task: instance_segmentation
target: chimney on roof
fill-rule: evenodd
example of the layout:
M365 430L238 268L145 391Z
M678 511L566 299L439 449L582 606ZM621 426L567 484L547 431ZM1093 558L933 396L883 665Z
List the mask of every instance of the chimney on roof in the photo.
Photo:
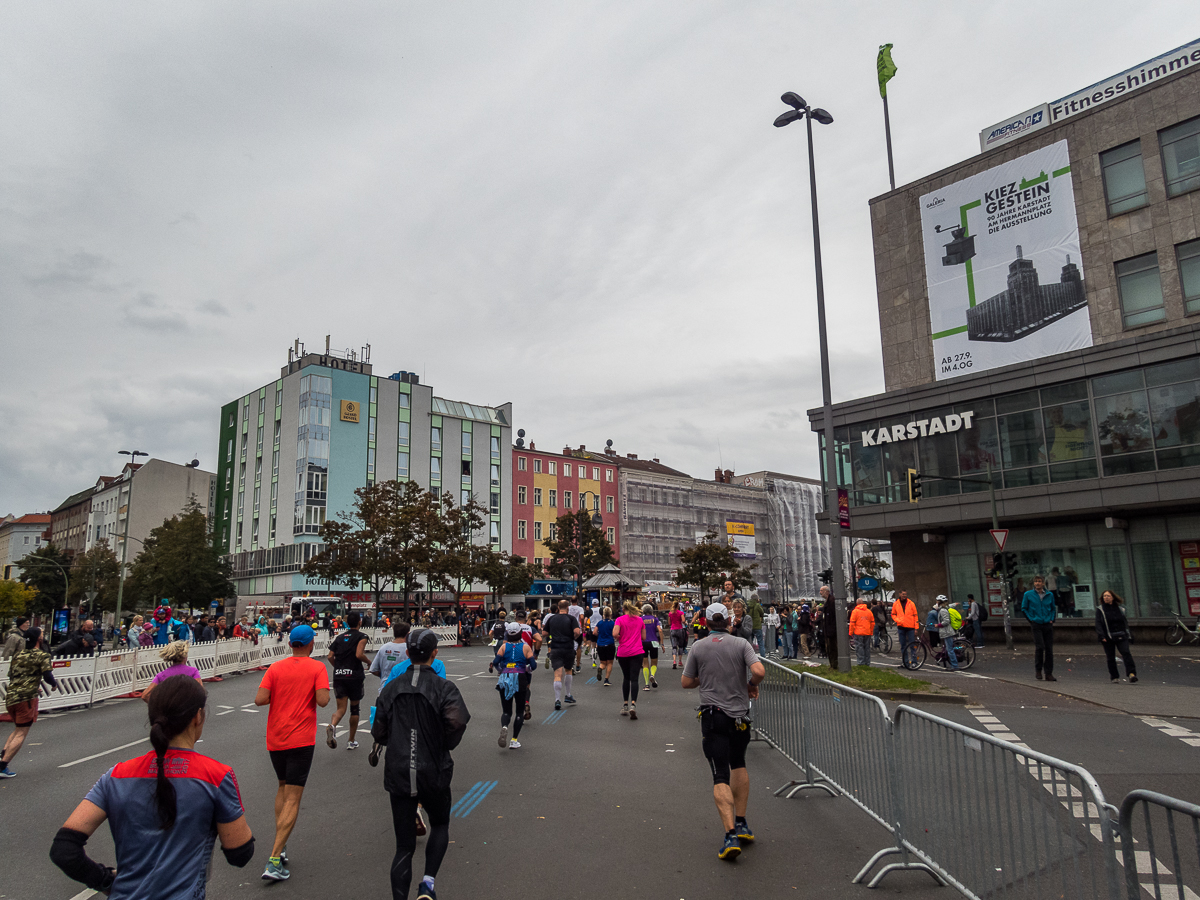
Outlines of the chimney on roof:
M568 457L572 455L572 449L568 446L564 446L563 451L563 455Z
M734 476L734 470L730 469L726 469L724 472L724 483L731 483Z
M652 458L652 462L656 463L660 463L660 460L657 458Z
M628 453L626 454L627 458L635 460L638 459L638 455L634 453Z
M534 442L530 441L529 447L530 451L535 451L536 447Z
M582 444L578 447L579 451L585 451L586 449L586 445Z
M723 483L724 479L723 472L718 466L715 470L714 481L718 483Z

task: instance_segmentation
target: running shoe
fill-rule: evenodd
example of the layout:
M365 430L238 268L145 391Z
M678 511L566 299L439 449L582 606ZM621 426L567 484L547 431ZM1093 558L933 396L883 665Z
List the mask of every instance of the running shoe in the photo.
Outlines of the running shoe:
M436 894L434 888L423 881L420 884L417 897L417 900L436 900Z
M507 725L503 725L500 731L500 735L498 739L498 746L503 749L508 746L508 736L509 730Z
M524 720L529 721L532 717L530 703L526 701L524 711Z
M574 673L572 674L580 674L581 670L581 666L577 664L574 668Z
M627 701L623 703L621 714L623 716L627 716L629 713L629 705Z
M17 776L17 773L6 767L0 771L0 778L12 778Z
M349 741L347 745L347 750L353 750L358 749L359 745L359 741Z
M1138 683L1138 678L1136 674L1131 674L1129 677L1129 683Z
M335 734L335 728L333 724L327 724L326 743L332 749L336 749L337 745L337 742Z
M755 838L745 819L735 820L735 827L736 837L743 842L754 842Z
M630 720L636 720L637 718L636 705L631 703L629 710L629 716Z
M382 750L382 744L374 743L368 757L369 764L373 767L377 766Z
M651 680L650 684L652 688L657 689L659 686L657 681L656 678L652 677Z
M520 749L522 745L515 738L510 740L509 745L509 749Z
M651 686L650 684L646 684L642 689L645 693L645 691L649 691L651 690Z
M677 664L674 662L673 661L672 668L673 670L677 669Z
M556 700L555 702L554 709L557 711L562 709L562 705L561 701Z
M427 827L421 807L418 805L415 826L415 832L417 836L424 836L427 832Z
M281 849L280 854L280 858L281 866L287 871L289 867L289 860L287 854L287 849L286 845Z
M569 695L564 698L564 702L571 704L574 704L578 701L572 696Z
M277 862L275 860L269 859L261 878L266 881L282 881L287 880L290 876L290 872L282 865L281 861Z
M718 853L719 859L731 861L735 860L741 851L741 847L737 837L733 832L728 832L725 836L723 845Z
M611 681L607 678L605 678L603 682L603 686L611 686Z

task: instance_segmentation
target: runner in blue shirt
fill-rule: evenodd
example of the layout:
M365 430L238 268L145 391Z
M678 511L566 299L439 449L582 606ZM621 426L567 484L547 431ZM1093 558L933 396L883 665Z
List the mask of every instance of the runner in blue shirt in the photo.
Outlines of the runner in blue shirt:
M602 617L596 627L597 638L596 640L598 656L603 679L602 684L606 686L611 686L610 678L616 651L616 644L613 634L614 622L611 608L605 606L601 612ZM601 676L597 675L598 682Z

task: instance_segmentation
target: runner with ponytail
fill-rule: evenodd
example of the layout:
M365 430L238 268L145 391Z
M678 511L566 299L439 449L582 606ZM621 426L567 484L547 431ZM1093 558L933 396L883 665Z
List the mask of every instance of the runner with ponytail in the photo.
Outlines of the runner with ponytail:
M152 752L117 765L103 775L57 833L49 856L68 876L115 899L148 896L164 900L204 900L208 865L217 836L229 864L244 867L253 857L254 841L245 817L236 778L231 768L194 751L205 724L206 689L193 678L178 674L162 681L153 691L148 704ZM85 843L107 818L116 850L116 869L87 858Z

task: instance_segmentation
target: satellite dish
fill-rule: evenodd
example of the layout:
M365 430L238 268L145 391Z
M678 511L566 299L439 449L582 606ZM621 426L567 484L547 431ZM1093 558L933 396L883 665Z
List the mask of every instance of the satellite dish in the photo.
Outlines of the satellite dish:
M193 468L198 468L199 464L199 460L194 458L189 465Z
M523 438L523 436L524 438L526 433L524 429L519 429L518 432L518 437Z
M613 441L610 439L606 441L606 447L607 447L611 448L613 445Z
M523 448L524 444L524 440L522 438L518 438L516 442L516 446L519 448Z

